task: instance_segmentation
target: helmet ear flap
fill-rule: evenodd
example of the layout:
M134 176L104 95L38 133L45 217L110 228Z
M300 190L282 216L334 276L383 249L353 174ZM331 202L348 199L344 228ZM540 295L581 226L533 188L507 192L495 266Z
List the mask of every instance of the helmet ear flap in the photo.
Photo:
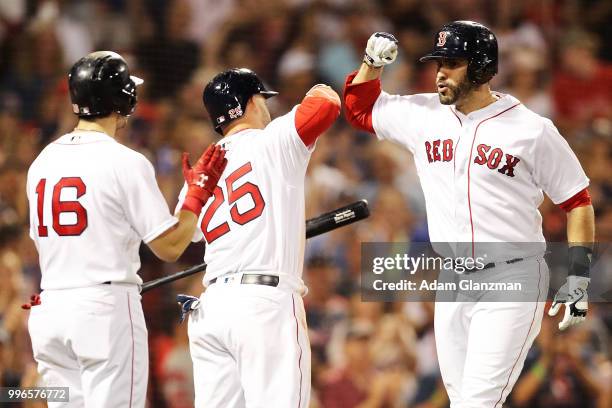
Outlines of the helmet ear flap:
M133 113L135 109L137 101L137 96L136 85L132 79L130 78L128 82L121 88L117 88L113 97L113 105L115 112L116 112L124 116L127 116Z
M489 82L497 72L497 62L489 58L486 53L479 53L470 59L468 69L468 78L473 84L480 85Z

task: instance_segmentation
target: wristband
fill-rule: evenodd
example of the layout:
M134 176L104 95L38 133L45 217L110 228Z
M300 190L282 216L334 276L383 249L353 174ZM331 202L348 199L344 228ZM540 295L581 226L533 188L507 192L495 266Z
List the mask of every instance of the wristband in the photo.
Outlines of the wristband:
M190 211L199 217L199 215L203 206L203 203L198 199L194 197L188 196L185 199L181 208L181 210L185 210Z
M569 264L568 275L582 276L588 278L589 276L591 261L592 249L584 246L571 246L568 250L569 260Z
M373 60L368 54L364 54L363 61L365 63L368 65L373 67L374 65L373 66L374 61Z
M198 218L202 209L212 194L207 191L209 190L202 189L198 187L192 186L187 190L187 194L183 203L181 210L185 210L190 211L196 215ZM195 191L189 191L193 188L195 188Z

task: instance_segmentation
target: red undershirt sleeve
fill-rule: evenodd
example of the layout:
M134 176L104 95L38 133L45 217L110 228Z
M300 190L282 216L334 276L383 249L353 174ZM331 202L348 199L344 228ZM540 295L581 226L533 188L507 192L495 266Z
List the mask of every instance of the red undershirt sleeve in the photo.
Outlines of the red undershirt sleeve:
M351 84L358 71L354 71L346 79L343 96L345 105L345 115L348 122L353 126L371 133L375 133L372 122L372 111L375 103L382 91L380 79L373 80L357 84Z
M297 109L295 115L295 126L300 138L306 146L312 145L321 134L329 128L338 117L340 112L340 108L339 104L326 97L307 95Z
M591 198L587 188L585 188L567 200L559 204L560 208L567 212L579 207L591 205Z

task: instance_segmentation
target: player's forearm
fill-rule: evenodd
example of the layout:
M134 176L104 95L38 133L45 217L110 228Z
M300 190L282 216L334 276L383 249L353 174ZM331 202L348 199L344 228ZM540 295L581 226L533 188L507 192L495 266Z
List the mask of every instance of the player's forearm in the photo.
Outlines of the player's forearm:
M190 243L197 224L198 218L193 212L185 210L181 210L178 215L179 221L177 224L149 243L149 246L157 257L167 262L174 262L180 257Z
M357 84L373 80L378 79L382 76L383 67L373 67L366 64L362 63L357 74L353 79L351 83L353 84Z
M309 146L313 144L319 136L327 130L339 116L341 103L338 94L330 87L326 85L320 84L314 86L306 95L302 102L298 107L295 114L295 125L299 136L305 145Z
M594 212L592 205L576 207L567 213L567 239L570 246L584 246L591 247L594 240L595 227Z
M354 127L371 133L375 133L373 126L373 108L382 91L380 79L378 79L379 75L368 80L359 82L355 82L355 78L361 74L363 78L370 78L374 71L381 71L381 68L372 68L363 63L360 72L348 74L345 84L343 95L345 106L345 116L348 122Z

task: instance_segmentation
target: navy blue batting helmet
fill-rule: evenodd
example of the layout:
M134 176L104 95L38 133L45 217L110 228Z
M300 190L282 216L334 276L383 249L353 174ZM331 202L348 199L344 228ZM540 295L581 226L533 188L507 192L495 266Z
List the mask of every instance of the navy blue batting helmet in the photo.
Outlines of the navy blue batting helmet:
M206 86L203 93L203 101L215 129L218 133L222 133L221 127L244 115L249 99L256 94L260 94L268 98L279 94L276 92L267 90L263 83L253 71L245 68L233 68L225 71L215 76Z
M130 75L126 61L118 54L111 51L100 51L91 53L77 61L71 69L68 78L70 95L74 113L80 117L91 118L106 116L113 112L126 116L132 114L137 103L136 86L142 83L141 79Z
M468 63L467 75L469 80L475 84L483 84L487 82L498 72L498 49L497 40L493 32L482 24L470 21L455 21L446 24L436 33L434 41L434 48L431 52L420 59L421 62L433 59L448 58L458 58L467 59Z

